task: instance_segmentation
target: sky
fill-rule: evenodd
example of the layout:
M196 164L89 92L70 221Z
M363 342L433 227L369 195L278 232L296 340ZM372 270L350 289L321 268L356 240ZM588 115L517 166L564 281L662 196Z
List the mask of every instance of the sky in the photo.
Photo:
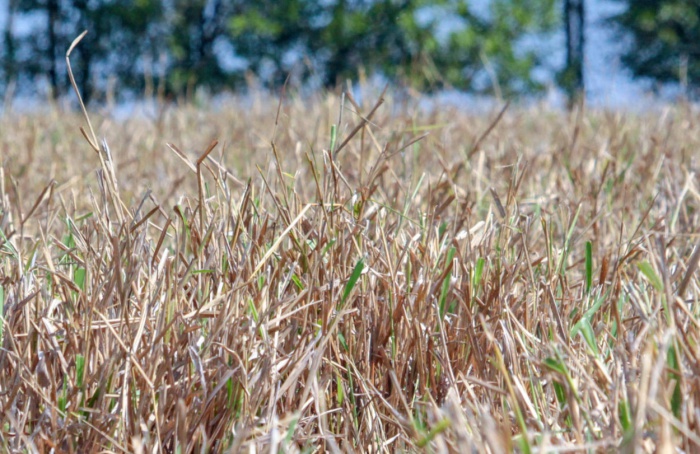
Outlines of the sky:
M634 81L629 73L623 66L620 60L620 56L623 50L622 44L610 28L605 23L605 19L620 11L620 5L614 1L606 0L588 0L586 4L587 34L585 57L586 64L584 77L587 85L587 98L589 103L607 106L635 107L646 98L643 82ZM562 59L564 59L563 40L562 35Z
M652 101L645 93L645 83L633 80L620 61L621 45L604 20L620 10L619 4L613 0L586 0L586 15L587 23L585 57L585 73L587 102L591 105L601 107L626 108L637 109ZM555 68L562 68L564 60L564 37L562 32L556 34L550 42L542 43L550 55L548 66ZM8 0L0 0L0 34L3 30L6 23L7 5ZM548 97L549 101L555 104L563 102L561 94L554 91ZM472 4L477 7L486 7L490 0L473 0ZM546 78L551 79L551 74L542 74Z

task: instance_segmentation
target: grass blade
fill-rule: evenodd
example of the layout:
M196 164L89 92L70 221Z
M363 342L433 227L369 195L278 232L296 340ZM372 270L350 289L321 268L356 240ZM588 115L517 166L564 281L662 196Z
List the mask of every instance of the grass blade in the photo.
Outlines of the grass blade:
M592 244L589 240L586 243L585 261L586 269L586 294L589 294L592 284L593 267L592 252Z
M352 292L362 273L364 268L364 259L358 260L344 289L341 301L341 307L343 306Z

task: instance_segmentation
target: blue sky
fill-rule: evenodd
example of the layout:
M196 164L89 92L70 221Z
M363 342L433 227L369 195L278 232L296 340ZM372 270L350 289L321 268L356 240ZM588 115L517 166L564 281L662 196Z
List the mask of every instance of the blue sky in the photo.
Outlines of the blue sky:
M622 45L611 30L604 23L605 19L620 11L620 5L614 1L604 0L588 0L586 4L587 8L588 34L587 32L585 77L587 84L587 95L590 103L614 106L620 105L634 107L644 96L644 84L633 80L620 61L620 55L623 49ZM563 37L561 49L563 49Z
M599 106L630 108L637 108L651 101L649 97L645 95L644 83L632 80L620 61L621 45L609 28L605 26L604 19L620 10L619 4L613 0L586 0L587 28L586 59L585 76L587 87L587 99L589 104ZM555 68L561 68L564 60L564 40L563 33L557 33L550 41L542 44L550 55L548 66ZM7 0L0 0L0 32L4 30L6 22ZM474 0L473 5L479 7L488 5L489 0ZM561 101L560 95L553 93L549 98L552 102L557 103ZM543 78L551 80L551 74L544 73Z

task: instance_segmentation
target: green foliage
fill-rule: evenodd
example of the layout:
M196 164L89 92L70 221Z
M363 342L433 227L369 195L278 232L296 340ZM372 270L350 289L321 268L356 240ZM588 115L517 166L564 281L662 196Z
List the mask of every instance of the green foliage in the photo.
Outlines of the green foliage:
M234 14L228 20L228 32L237 56L243 59L248 69L270 85L282 85L288 74L294 73L303 81L313 73L313 67L309 65L311 61L312 43L317 36L316 30L324 10L320 0L288 0L284 1L262 0L254 2L237 0Z
M532 76L532 71L541 64L542 54L535 49L517 49L517 45L525 36L541 35L553 30L558 23L558 11L554 0L493 0L490 5L490 10L487 18L478 15L462 2L455 2L455 13L466 25L452 33L448 38L448 46L439 53L437 68L447 70L446 82L458 88L480 91L500 90L506 95L516 93L536 91L543 88Z
M234 6L229 2L222 0L173 0L171 13L167 16L164 25L166 38L165 56L169 57L168 62L161 76L164 80L167 93L192 95L197 86L204 86L215 91L234 84L236 80L231 71L227 71L215 48L218 43L225 44L230 41L228 23L234 12Z
M531 92L543 88L532 78L532 72L541 62L541 55L533 49L516 49L524 37L548 33L558 24L555 0L498 0L491 2L487 11L477 14L468 2L453 0L428 1L418 0L383 0L356 2L338 0L329 3L322 17L331 17L330 22L318 31L310 46L317 67L324 68L323 79L325 86L331 86L347 78L355 79L360 68L423 91L450 88L479 92L501 91L505 94Z
M82 29L90 31L75 51L72 62L77 82L86 100L102 97L112 89L116 95L134 93L193 96L199 87L213 92L240 87L251 72L266 86L279 87L290 75L295 84L330 88L365 74L424 91L448 88L484 93L510 95L535 92L543 87L532 75L542 62L542 50L524 44L526 38L547 36L560 22L556 0L494 0L479 8L464 0L284 0L263 0L255 2L243 0L18 0L10 12L10 17L46 16L47 21L32 21L32 34L5 37L2 64L6 81L13 77L35 87L36 82L47 79L56 98L70 91L64 60L65 51Z
M38 17L45 16L45 21L32 20L33 32L14 37L12 54L16 60L17 76L32 84L47 77L53 96L57 97L67 92L70 86L65 65L65 53L73 40L86 28L89 32L73 55L74 75L87 103L95 96L109 91L109 84L116 84L115 89L123 87L143 89L145 71L144 58L154 59L160 46L161 26L163 22L163 0L101 0L97 1L75 0L19 0L13 14ZM13 63L6 60L5 65Z
M697 1L683 0L616 0L627 7L623 12L611 19L630 40L622 59L623 63L632 71L635 76L647 78L659 83L680 83L686 85L691 95L697 96L700 85L700 61L696 58L700 49L700 6Z

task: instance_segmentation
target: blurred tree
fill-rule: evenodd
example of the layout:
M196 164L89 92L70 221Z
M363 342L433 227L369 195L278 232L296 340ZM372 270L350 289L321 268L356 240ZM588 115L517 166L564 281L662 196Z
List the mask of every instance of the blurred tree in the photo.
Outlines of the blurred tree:
M564 25L566 48L566 63L564 69L559 75L559 83L567 95L569 107L571 108L584 94L585 89L583 68L584 60L585 36L585 15L584 0L563 0L563 7Z
M419 17L421 8L430 2L411 0L398 1L384 0L357 2L339 0L328 4L326 16L330 20L317 30L311 43L311 48L318 65L322 68L323 84L327 87L331 87L347 78L356 78L358 70L362 68L395 80L400 79L411 85L425 85L423 80L415 70L424 64L432 64L427 58L430 49L437 49L435 33L438 19L431 17L421 22Z
M679 83L689 96L696 97L700 94L700 3L695 0L615 0L626 5L626 9L611 19L629 40L627 48L622 58L623 63L638 77L648 78L660 84L671 83Z
M67 79L63 78L59 79L59 72L63 74L59 48L67 48L67 37L59 36L58 29L60 23L67 20L65 9L58 0L16 0L14 6L16 16L20 17L24 15L30 16L37 12L42 13L33 19L33 29L30 33L12 38L13 54L14 61L5 61L6 66L14 65L17 70L15 77L29 79L29 84L33 83L36 77L47 77L52 96L56 99L67 87Z
M17 63L15 38L13 33L14 27L14 20L16 13L16 0L10 0L8 4L6 21L3 39L2 60L2 83L1 87L5 90L9 89L10 84L15 82L17 75Z
M145 59L153 59L163 46L162 27L162 0L104 0L98 1L74 0L73 4L77 14L77 31L89 30L84 40L77 49L76 62L73 69L77 71L76 77L84 95L89 100L93 95L104 94L112 83L114 91L119 91L124 88L140 89L144 86L147 69L144 64ZM66 53L61 49L61 57Z
M153 53L160 48L158 25L162 23L161 15L162 9L161 0L16 0L17 13L30 18L32 29L30 33L12 38L17 48L14 52L14 64L17 69L17 77L23 77L31 85L35 85L39 78L46 77L53 97L57 98L66 93L70 87L65 66L65 54L71 42L86 28L89 32L72 57L76 80L87 103L96 95L105 93L111 80L117 83L116 89L123 87L142 87L144 74L143 55Z
M140 92L151 80L172 94L191 94L196 87L204 87L214 92L239 86L248 70L269 86L279 86L290 73L299 84L331 87L347 78L356 79L360 70L425 92L447 88L508 96L514 94L535 92L544 87L534 75L545 56L533 37L549 36L560 19L556 0L492 0L477 7L464 0L36 0L14 0L18 14L31 18L35 31L6 42L4 65L7 69L14 58L19 77L33 83L45 76L54 97L62 96L69 88L64 60L65 51L74 37L87 28L89 33L75 52L72 62L77 81L86 100L101 96L108 88L110 78L117 92Z
M255 2L244 0L234 0L234 13L228 23L228 27L236 54L245 64L248 70L270 85L282 85L289 74L293 74L298 81L307 81L314 71L311 63L316 46L318 29L323 27L325 9L323 0L260 0Z
M524 45L525 38L551 33L559 21L555 0L492 0L479 14L465 0L290 0L283 2L264 0L258 3L242 1L230 25L237 54L251 62L257 74L264 62L272 63L275 83L279 83L290 66L289 61L307 61L301 78L316 76L324 86L331 87L346 78L355 79L360 68L421 90L433 90L449 87L463 90L509 94L537 91L543 86L532 76L543 57L538 49Z
M542 66L545 53L541 48L542 41L558 26L560 18L556 0L491 0L487 14L480 14L469 6L469 2L456 1L452 9L463 25L448 35L448 46L437 49L436 70L451 85L457 88L480 92L494 92L498 95L508 96L513 94L538 92L544 88L543 82L534 77L534 71Z
M32 29L29 33L5 39L3 66L5 74L9 74L11 68L18 68L17 77L23 80L26 86L35 87L43 78L47 81L52 96L56 99L71 90L65 64L65 53L73 39L86 29L88 33L74 52L71 60L76 80L86 102L111 90L121 95L131 92L142 93L145 87L160 84L170 94L184 94L190 88L201 85L217 90L230 83L231 73L223 69L216 46L224 43L223 50L233 53L228 34L228 23L232 9L230 1L222 0L14 0L17 14L24 17Z
M233 59L234 50L231 46L228 23L231 19L235 2L224 0L171 0L168 5L167 22L167 64L165 70L166 87L170 94L192 94L196 86L204 86L213 91L217 91L227 86L231 87L236 80L232 70L225 68L225 62L221 54L225 53Z

